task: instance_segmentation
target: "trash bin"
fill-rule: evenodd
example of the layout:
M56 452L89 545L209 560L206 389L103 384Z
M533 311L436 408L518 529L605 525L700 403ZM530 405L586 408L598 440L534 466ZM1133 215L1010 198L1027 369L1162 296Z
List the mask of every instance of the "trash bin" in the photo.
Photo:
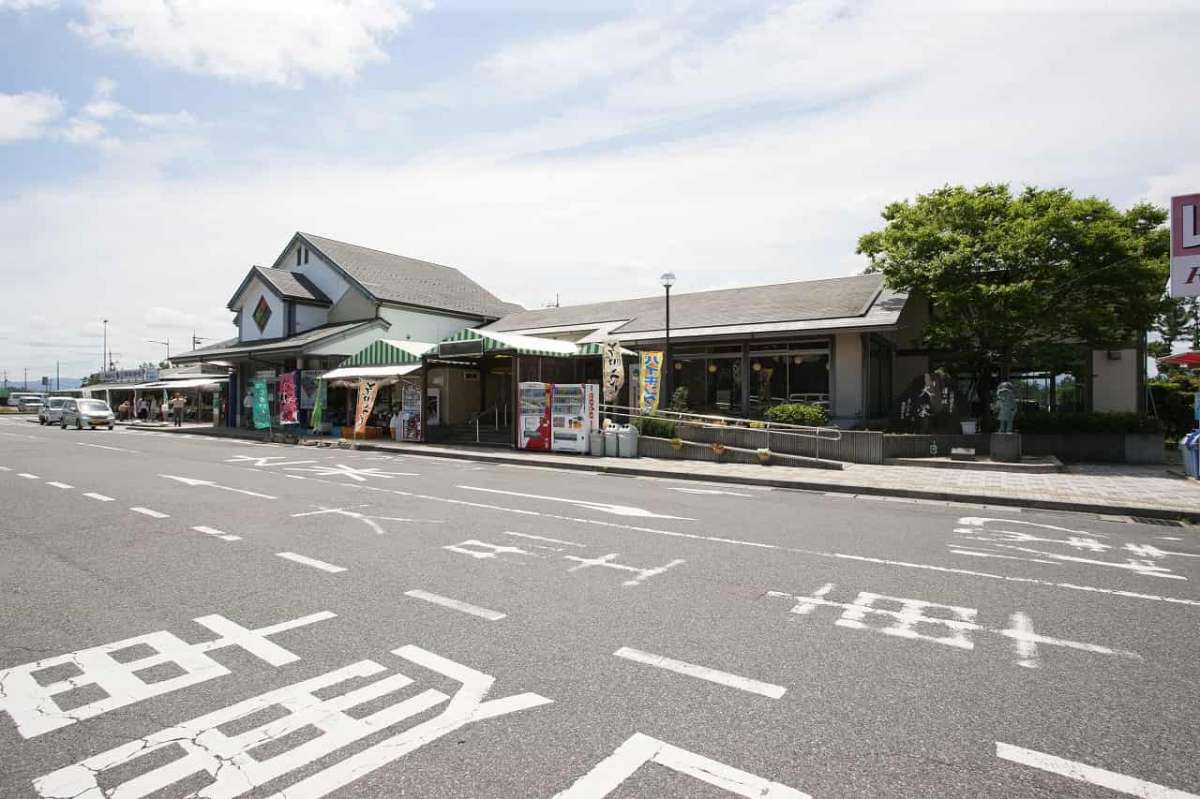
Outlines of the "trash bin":
M1200 479L1200 429L1185 436L1180 442L1180 449L1186 473L1191 477Z
M618 432L618 441L619 439L618 451L619 457L626 458L633 458L638 456L638 429L630 425L622 425Z
M594 430L589 433L589 451L592 456L603 456L605 453L605 435L604 431Z
M610 427L605 430L603 434L604 441L603 454L608 457L618 457L618 430L614 427Z

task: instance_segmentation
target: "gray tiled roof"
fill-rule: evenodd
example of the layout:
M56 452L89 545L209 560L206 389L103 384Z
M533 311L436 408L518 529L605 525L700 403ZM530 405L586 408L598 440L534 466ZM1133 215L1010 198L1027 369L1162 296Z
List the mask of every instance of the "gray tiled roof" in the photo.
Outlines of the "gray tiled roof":
M306 346L374 323L376 319L367 319L320 326L289 337L241 342L237 337L171 357L172 361L189 361L215 359L251 352L284 351L302 348Z
M304 233L298 233L308 244L340 268L378 300L467 314L488 318L497 318L521 310L521 306L504 302L454 268Z
M871 308L883 287L882 275L868 274L846 277L680 294L671 297L671 329L840 319L864 316ZM612 329L614 335L661 330L665 327L665 305L663 296L653 297L583 305L523 311L508 315L487 328L500 331L525 330L559 326L570 327L626 320Z
M255 267L256 272L277 289L282 297L323 304L331 304L330 299L314 284L306 276L283 269Z

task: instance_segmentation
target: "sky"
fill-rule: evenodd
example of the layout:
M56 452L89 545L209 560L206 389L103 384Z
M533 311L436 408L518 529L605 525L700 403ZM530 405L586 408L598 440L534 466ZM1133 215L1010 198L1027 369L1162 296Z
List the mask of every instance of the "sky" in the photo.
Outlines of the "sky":
M675 272L677 292L855 274L866 264L854 251L860 234L879 227L882 206L950 183L1061 186L1108 198L1121 207L1200 190L1200 114L1195 109L1198 0L810 0L762 3L737 0L514 2L391 0L0 0L0 365L9 378L83 375L100 368L105 324L114 360L126 367L165 356L189 349L193 333L209 342L236 335L226 304L251 264L270 265L296 230L455 266L505 300L533 307L654 295L661 272Z

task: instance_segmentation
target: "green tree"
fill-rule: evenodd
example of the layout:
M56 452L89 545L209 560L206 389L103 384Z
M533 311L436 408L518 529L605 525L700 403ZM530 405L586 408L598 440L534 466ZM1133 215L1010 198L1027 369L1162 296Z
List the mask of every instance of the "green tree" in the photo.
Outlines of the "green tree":
M869 257L869 270L882 273L888 286L928 299L932 316L924 332L926 347L939 351L953 370L973 376L985 413L992 384L1016 367L1053 368L1077 356L1080 343L1100 349L1128 346L1150 327L1161 309L1161 292L1168 275L1167 256L1169 244L1165 209L1142 203L1120 212L1110 202L1093 197L1077 198L1065 189L1026 188L1016 195L1004 183L974 187L948 186L884 208L885 227L861 236L857 251Z
M1193 349L1200 350L1200 298L1175 298L1165 297L1163 301L1161 311L1154 324L1153 329L1160 339L1149 345L1150 354L1157 359L1171 355L1173 344L1179 341L1187 341Z

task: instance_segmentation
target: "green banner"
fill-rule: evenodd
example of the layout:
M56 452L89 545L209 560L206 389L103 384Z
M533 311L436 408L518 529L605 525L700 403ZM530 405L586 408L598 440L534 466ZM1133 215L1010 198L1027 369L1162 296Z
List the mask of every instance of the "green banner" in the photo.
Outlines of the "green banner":
M271 423L267 384L265 380L259 379L252 382L253 398L253 422L256 429L263 429L271 427Z
M327 386L324 380L318 379L312 410L310 416L310 423L311 429L315 432L320 430L323 422L323 414L325 409L326 401Z

